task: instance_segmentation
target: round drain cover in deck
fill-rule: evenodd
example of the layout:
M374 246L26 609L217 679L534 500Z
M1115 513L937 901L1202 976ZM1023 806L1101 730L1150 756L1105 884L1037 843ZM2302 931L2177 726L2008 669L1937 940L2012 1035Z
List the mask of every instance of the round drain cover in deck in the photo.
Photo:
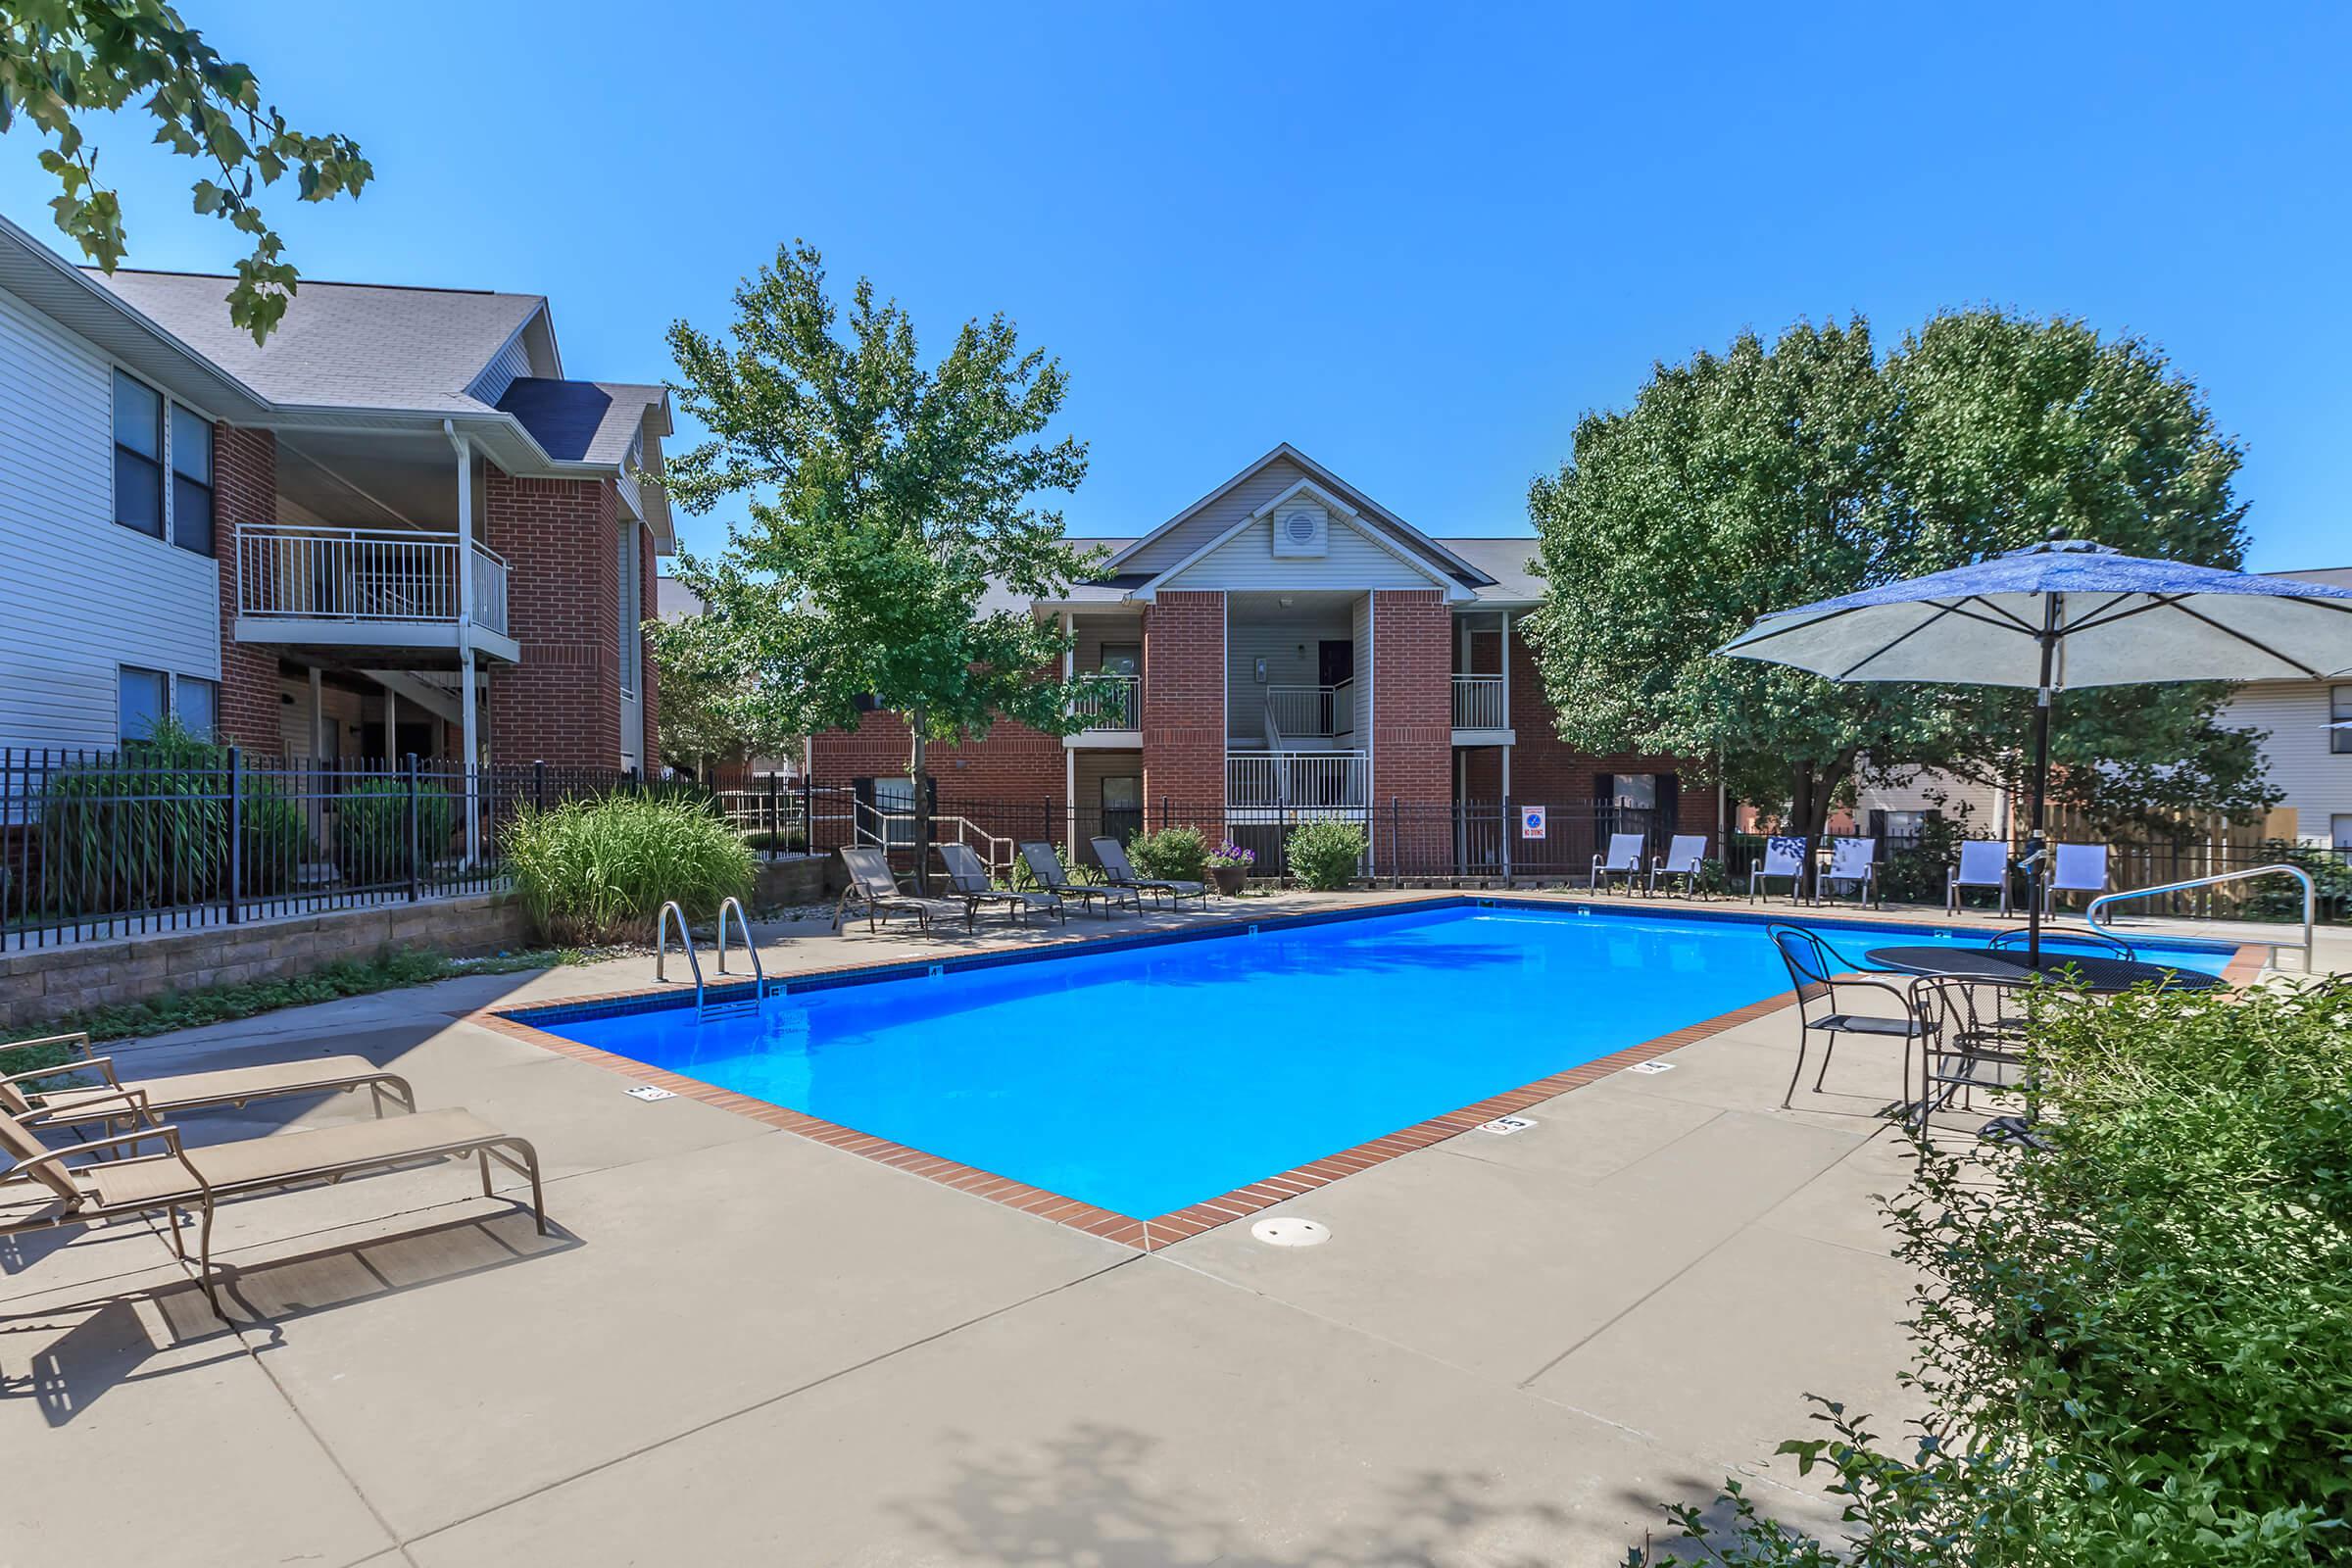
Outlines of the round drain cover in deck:
M1250 1229L1253 1237L1264 1244L1281 1247L1308 1247L1318 1245L1328 1240L1331 1234L1327 1226L1312 1220L1294 1217L1279 1217L1256 1221Z

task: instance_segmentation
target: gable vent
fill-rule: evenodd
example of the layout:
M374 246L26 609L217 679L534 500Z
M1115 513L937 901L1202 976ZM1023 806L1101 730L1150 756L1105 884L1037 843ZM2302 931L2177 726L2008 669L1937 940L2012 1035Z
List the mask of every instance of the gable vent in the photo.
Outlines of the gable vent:
M1279 509L1274 514L1272 552L1277 557L1322 557L1328 554L1328 514L1322 507L1311 503L1301 502Z

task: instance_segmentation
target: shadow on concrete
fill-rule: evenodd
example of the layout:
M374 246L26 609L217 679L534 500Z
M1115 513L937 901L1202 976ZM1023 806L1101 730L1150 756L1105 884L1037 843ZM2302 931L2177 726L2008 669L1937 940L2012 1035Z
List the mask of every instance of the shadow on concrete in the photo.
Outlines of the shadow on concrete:
M1156 1472L1187 1461L1158 1462L1159 1440L1120 1427L1084 1422L1040 1446L983 1452L962 1435L951 1435L953 1479L939 1494L891 1505L927 1545L918 1560L1045 1568L1217 1563L1220 1568L1420 1568L1433 1563L1476 1562L1484 1568L1553 1568L1571 1561L1620 1561L1644 1527L1635 1526L1628 1540L1568 1504L1506 1494L1494 1477L1468 1471L1424 1470L1401 1477L1374 1502L1340 1510L1348 1521L1334 1527L1329 1497L1300 1497L1294 1517L1318 1523L1293 1527L1278 1494L1263 1497L1259 1518L1248 1526L1229 1518L1232 1506L1158 1478ZM1622 1495L1631 1513L1663 1519L1657 1497ZM1699 1494L1708 1484L1695 1474L1662 1476L1661 1485Z
M53 1428L74 1421L114 1388L199 1369L276 1348L286 1325L316 1314L479 1275L585 1245L551 1222L550 1235L538 1235L528 1210L516 1208L246 1265L216 1262L225 1322L214 1313L193 1278L0 1314L0 1400L32 1398ZM190 1348L217 1346L217 1353L186 1353Z

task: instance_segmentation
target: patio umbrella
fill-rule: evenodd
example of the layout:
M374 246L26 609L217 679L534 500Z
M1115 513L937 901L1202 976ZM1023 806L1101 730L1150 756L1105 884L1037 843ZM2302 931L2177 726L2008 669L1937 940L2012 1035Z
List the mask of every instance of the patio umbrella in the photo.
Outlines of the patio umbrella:
M1838 681L1917 681L2036 689L2030 837L2024 864L2030 875L2030 964L2039 961L2049 728L2055 696L2067 687L2193 680L2317 680L2352 668L2352 589L2129 556L2090 541L2053 540L1953 568L1766 615L1720 651L1730 656L1793 665Z

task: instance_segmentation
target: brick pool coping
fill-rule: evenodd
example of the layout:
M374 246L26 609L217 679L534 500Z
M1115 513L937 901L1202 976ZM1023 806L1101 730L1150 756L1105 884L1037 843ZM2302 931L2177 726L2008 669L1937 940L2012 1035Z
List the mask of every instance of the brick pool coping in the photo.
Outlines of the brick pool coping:
M674 1002L680 988L668 985L464 1013L462 1020L960 1191L1145 1252L1168 1247L1417 1150L1423 1149L1790 1005L1788 996L1775 995L1266 1177L1202 1201L1146 1219L1123 1214L556 1035L514 1015L604 1006L615 1011L653 1010L651 1004ZM977 968L1058 954L1100 953L1267 924L1312 925L1423 909L1484 905L1559 906L1579 901L1450 893L1430 898L1392 900L1338 911L1216 917L1176 928L1111 938L1024 945L956 959L884 959L777 978L770 984L821 989L923 973L938 963ZM2264 964L2264 946L2242 943L2223 970L2224 981L2240 987L2257 977Z

